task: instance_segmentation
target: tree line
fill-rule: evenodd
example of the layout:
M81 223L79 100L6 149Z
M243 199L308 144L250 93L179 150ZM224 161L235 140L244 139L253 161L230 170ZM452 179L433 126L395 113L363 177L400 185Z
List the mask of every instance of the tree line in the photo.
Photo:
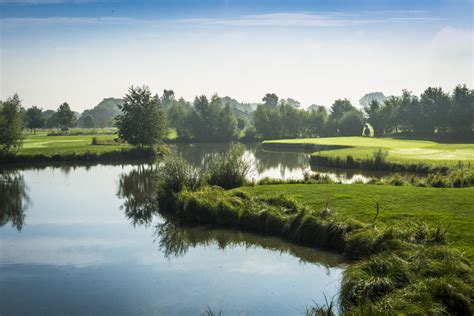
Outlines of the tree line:
M329 108L319 105L312 105L307 109L301 108L299 102L293 99L281 99L274 93L267 93L258 105L240 103L229 97L222 98L215 94L209 98L205 95L197 96L192 103L176 97L172 90L164 90L162 96L153 95L148 87L131 87L123 99L106 98L97 106L90 110L86 110L80 115L72 110L68 103L61 104L56 111L50 110L45 111L35 106L25 109L21 105L19 96L15 95L0 103L0 149L9 150L18 147L21 142L23 128L28 128L34 131L39 128L59 128L65 131L74 126L87 127L96 127L115 126L119 127L119 136L133 144L148 145L163 140L167 135L167 128L171 127L176 131L177 139L183 141L223 141L310 137L339 136L352 136L361 135L364 125L368 123L372 126L376 137L402 133L417 135L444 135L469 136L473 133L474 117L474 90L464 85L457 85L451 94L439 88L428 87L419 97L404 89L401 96L391 96L387 98L380 92L367 94L360 100L361 108L357 108L347 99L337 99ZM135 134L128 138L126 134Z

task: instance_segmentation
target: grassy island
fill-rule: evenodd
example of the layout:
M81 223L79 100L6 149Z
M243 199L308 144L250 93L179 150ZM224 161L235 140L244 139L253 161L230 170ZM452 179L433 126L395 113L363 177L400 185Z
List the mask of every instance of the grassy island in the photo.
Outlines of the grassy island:
M454 166L461 162L465 165L474 164L474 144L452 143L440 143L432 141L422 140L413 140L393 138L346 137L330 137L326 138L314 138L271 140L263 142L264 148L271 150L304 150L313 152L312 157L323 157L331 159L335 159L338 157L343 160L350 156L355 160L361 161L371 159L375 150L380 149L386 150L388 154L387 159L388 163L395 163L403 165L415 164L422 164L434 166Z

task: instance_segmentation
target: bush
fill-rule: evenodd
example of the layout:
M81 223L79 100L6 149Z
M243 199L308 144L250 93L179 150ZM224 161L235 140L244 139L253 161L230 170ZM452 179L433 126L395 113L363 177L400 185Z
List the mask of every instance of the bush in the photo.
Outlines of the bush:
M203 183L202 177L200 175L200 170L190 165L182 156L176 155L169 155L159 164L158 171L158 180L160 184L160 187L163 191L177 193L185 189L192 190L198 189Z
M243 186L246 182L246 177L249 173L251 167L249 162L242 156L244 150L239 146L233 146L227 153L213 157L208 163L206 167L208 176L207 182L211 185L216 185L225 189L229 189Z

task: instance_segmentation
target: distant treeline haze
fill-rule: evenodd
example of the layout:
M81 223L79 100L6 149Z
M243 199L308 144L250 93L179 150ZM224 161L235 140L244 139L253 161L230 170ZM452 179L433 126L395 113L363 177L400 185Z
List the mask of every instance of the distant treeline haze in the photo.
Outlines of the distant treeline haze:
M176 130L177 138L184 141L218 141L309 137L361 135L365 123L370 123L374 130L375 136L381 136L402 133L416 135L436 135L447 134L464 136L472 134L474 122L474 90L459 84L450 94L439 88L428 87L419 97L405 90L398 96L385 97L381 92L368 93L360 101L360 107L356 108L348 99L337 99L329 108L321 105L312 105L306 109L302 109L299 102L293 99L281 99L273 93L267 93L259 104L241 103L227 96L222 98L216 95L209 98L203 95L195 98L192 103L181 98L177 99L172 90L164 90L161 96L153 96L165 117L164 123ZM25 126L33 131L39 128L59 128L66 130L71 127L100 128L116 126L116 117L122 113L124 99L107 98L93 108L82 113L73 112L67 103L61 104L56 111L50 110L43 110L35 106L25 109L20 107ZM20 102L18 97L13 97L2 103Z

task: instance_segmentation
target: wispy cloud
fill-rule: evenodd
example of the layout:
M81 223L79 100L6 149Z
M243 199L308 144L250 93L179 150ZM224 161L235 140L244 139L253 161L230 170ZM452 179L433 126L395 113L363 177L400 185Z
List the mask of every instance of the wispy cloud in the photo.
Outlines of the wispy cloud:
M439 18L426 17L421 15L422 11L414 12L395 12L393 16L388 15L389 12L382 14L380 12L372 13L368 12L365 14L335 13L317 14L308 12L290 13L275 13L255 15L249 15L233 18L201 18L179 19L177 23L207 26L224 26L247 27L337 27L396 22L426 22L439 20Z
M61 25L115 25L132 24L137 22L137 20L131 18L125 17L107 17L59 17L37 18L4 18L0 19L0 25L4 27L11 27L34 26Z
M97 0L0 0L0 5L42 5L63 4L85 4L90 3L97 2Z

